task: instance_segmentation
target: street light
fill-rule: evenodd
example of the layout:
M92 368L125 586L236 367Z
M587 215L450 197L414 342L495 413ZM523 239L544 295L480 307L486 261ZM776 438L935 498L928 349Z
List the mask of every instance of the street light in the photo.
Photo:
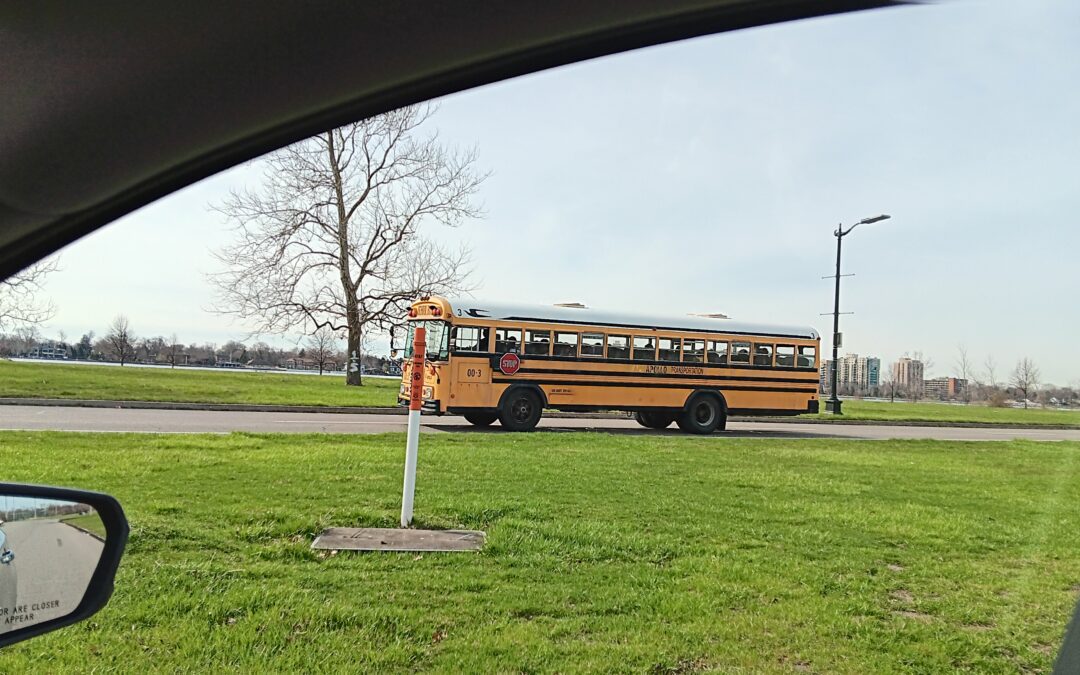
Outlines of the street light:
M845 229L841 223L834 232L837 242L834 305L833 315L834 319L832 342L832 359L830 367L831 397L826 403L826 410L836 415L841 415L841 402L838 396L837 376L838 370L839 324L839 309L841 266L841 239L860 225L875 223L889 219L889 215L882 214L865 218Z

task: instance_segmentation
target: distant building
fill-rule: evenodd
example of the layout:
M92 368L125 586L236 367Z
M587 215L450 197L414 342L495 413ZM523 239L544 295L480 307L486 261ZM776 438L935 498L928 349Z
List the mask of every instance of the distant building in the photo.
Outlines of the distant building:
M893 376L895 385L901 389L909 390L914 386L921 392L924 385L924 365L921 361L902 356L893 366Z
M857 354L847 354L838 360L837 382L842 391L846 387L858 390L865 390L880 385L880 359L875 357L861 357ZM825 359L819 374L820 390L825 393L830 393L830 376L829 369L831 361Z
M866 357L866 376L867 384L870 388L880 386L880 359L876 357Z
M66 343L51 340L38 343L27 352L26 356L31 358L48 359L67 359L70 347Z
M924 381L924 393L926 397L942 400L954 399L962 396L966 389L967 385L967 381L963 379L952 377L938 377Z

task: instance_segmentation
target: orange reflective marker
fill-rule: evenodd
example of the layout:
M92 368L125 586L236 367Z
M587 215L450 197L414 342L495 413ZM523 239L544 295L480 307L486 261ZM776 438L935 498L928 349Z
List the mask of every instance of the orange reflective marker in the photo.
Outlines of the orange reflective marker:
M402 527L408 527L412 521L418 446L420 413L423 401L424 366L426 353L426 330L422 327L417 327L414 334L410 382L410 397L402 506L400 522Z

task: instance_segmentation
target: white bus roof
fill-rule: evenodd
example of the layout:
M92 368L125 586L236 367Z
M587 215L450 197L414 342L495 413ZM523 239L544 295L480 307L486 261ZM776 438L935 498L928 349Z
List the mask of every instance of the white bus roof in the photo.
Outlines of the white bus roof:
M728 334L819 339L819 333L812 327L748 323L731 320L691 315L675 316L651 315L611 312L586 308L578 308L562 306L528 305L463 298L446 298L455 317L564 323L585 325L709 332Z

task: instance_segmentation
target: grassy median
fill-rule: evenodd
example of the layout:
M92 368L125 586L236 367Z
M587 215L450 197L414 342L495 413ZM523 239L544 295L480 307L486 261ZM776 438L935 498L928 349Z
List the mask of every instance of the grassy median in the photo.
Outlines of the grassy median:
M486 529L489 542L480 554L322 554L308 546L324 526L394 526L399 508L403 436L262 435L194 436L0 432L0 456L8 479L82 486L114 493L128 511L133 532L111 605L90 621L0 652L0 672L220 671L669 672L1036 672L1048 670L1080 587L1080 443L778 441L590 434L438 434L423 438L416 505L419 526Z
M1080 410L1031 408L997 408L979 404L966 405L934 402L921 402L917 403L852 400L845 400L842 405L842 419L856 421L866 420L881 421L968 423L980 423L1010 425L1053 425L1080 426ZM832 414L823 412L814 417L832 421L836 419Z
M365 377L362 387L345 387L343 376L241 371L125 367L82 364L42 364L0 360L0 397L84 399L328 406L395 406L400 380Z
M398 380L367 378L363 387L347 389L340 375L323 376L270 373L157 368L110 367L81 364L42 364L0 360L0 398L9 397L266 404L326 406L394 406L399 385ZM1057 425L1080 426L1080 410L992 408L980 405L952 405L937 403L878 402L851 400L843 402L844 420L870 420L986 423L1008 425ZM833 415L822 413L817 418L834 422Z

